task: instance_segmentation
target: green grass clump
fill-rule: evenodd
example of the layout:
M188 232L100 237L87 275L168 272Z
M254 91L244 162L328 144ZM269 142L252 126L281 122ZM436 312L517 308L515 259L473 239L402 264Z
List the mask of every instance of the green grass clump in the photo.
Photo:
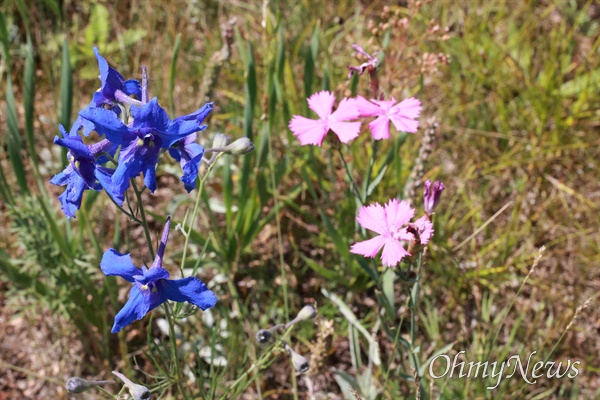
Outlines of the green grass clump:
M600 49L598 7L591 2L427 2L402 6L386 2L313 2L248 4L189 1L175 4L157 0L136 8L123 4L57 2L48 0L25 12L21 1L5 4L0 15L2 99L6 112L0 119L0 194L2 201L0 260L2 287L14 310L28 303L52 310L55 319L71 324L84 351L78 369L91 376L118 366L160 377L137 375L165 398L171 390L167 340L157 344L159 325L140 323L126 336L111 337L108 328L123 299L114 280L105 280L97 268L106 247L140 249L132 255L148 261L142 233L103 197L87 194L77 219L68 223L61 213L45 166L63 162L41 151L51 146L59 121L67 127L97 88L93 45L125 75L139 78L141 64L149 66L151 93L162 93L171 114L195 110L209 95L216 108L206 132L251 137L257 150L244 158L222 157L201 196L198 219L191 220L194 199L180 194L169 162L159 164L160 185L155 197L144 193L153 230L159 230L167 212L184 227L193 228L188 237L173 233L172 272L180 266L198 270L212 281L220 301L208 316L194 314L181 324L181 343L196 343L186 354L186 385L200 398L293 398L332 393L371 399L426 398L598 398L600 387L597 333L597 289L600 242L598 235L598 160L600 156ZM394 139L375 143L366 133L347 146L326 141L323 148L300 146L287 127L293 114L309 115L305 98L318 90L333 90L339 98L353 94L370 95L367 75L346 80L347 66L360 64L350 46L355 43L380 57L380 91L399 99L417 95L425 106L417 135L391 133ZM417 270L391 271L349 253L349 246L357 240L356 207L397 196L408 199L420 212L422 180L441 179L447 186L435 216L435 236ZM494 379L431 379L427 364L440 353L453 356L464 349L468 360L502 361L518 353L522 360L535 350L539 360L581 360L577 379L541 379L533 386L516 376L488 391ZM297 377L282 350L260 347L253 338L259 329L290 320L305 303L318 304L319 318L294 329L295 349L311 358L309 372ZM60 378L70 377L74 360L64 360ZM67 398L64 389L51 385L51 398ZM215 355L224 355L227 365L214 363ZM190 245L185 254L176 251L186 241ZM212 139L209 133L201 139L208 148ZM35 364L16 366L36 371Z

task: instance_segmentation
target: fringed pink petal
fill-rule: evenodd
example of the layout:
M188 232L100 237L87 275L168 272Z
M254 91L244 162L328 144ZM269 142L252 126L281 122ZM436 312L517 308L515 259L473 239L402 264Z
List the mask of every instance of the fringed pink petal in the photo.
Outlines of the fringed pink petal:
M314 120L306 118L305 117L296 115L292 119L289 124L289 128L298 139L302 145L314 145L321 146L324 138L328 131L328 129L324 122L320 120Z
M351 246L350 251L352 253L361 255L372 258L376 256L379 251L385 244L385 239L381 236L376 236L374 238L356 243Z

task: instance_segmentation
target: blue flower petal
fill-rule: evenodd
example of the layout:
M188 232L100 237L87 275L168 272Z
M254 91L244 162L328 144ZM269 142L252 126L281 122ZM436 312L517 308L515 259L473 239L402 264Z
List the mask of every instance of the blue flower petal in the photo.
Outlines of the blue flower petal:
M118 166L112 176L112 192L119 197L123 197L130 184L130 179L136 176L140 173L135 171L139 169L136 165L140 163L130 159L129 163L120 160Z
M139 146L137 141L133 141L126 147L122 149L119 158L119 164L112 177L113 185L113 190L116 195L122 196L129 186L129 180L136 177L143 171L146 185L152 193L156 190L156 174L155 170L160 150L158 146L153 147L143 145Z
M144 173L144 182L146 186L150 191L153 194L156 189L156 162L152 163L146 163Z
M86 159L90 161L94 161L94 158L89 149L82 141L80 137L72 138L67 135L66 139L55 136L53 143L57 144L68 149L77 161L78 160Z
M61 203L61 207L63 211L68 218L75 217L75 212L80 208L84 190L88 188L87 184L85 182L76 172L73 171L67 175L67 186L64 192L59 196L59 200Z
M97 143L89 145L88 147L93 156L96 157L96 164L103 164L110 160L104 155L98 156L101 152L106 152L113 158L119 145L115 143L109 142L107 138Z
M142 284L146 284L151 282L155 282L161 279L166 279L170 276L168 271L161 267L152 267L143 271L143 277L139 277L135 280Z
M72 127L68 134L68 136L72 138L77 137L79 137L78 131L82 128L82 118L78 117ZM61 133L62 133L64 129L61 124L59 127L61 129ZM63 132L63 137L67 137L64 134Z
M129 254L121 254L114 249L110 248L104 254L100 263L100 267L106 276L119 276L132 283L136 282L133 276L142 274L142 271L134 265Z
M200 125L204 120L210 113L213 109L213 103L211 102L205 104L205 105L193 113L183 116L177 118L173 121L175 122L183 120L188 121L196 121Z
M69 179L69 175L67 174L72 173L72 166L71 168L70 164L64 171L57 174L49 181L52 184L60 186L63 186L67 184ZM67 172L67 168L71 170L70 172Z
M134 79L129 79L131 80L126 80L123 85L123 92L130 96L135 95L139 101L140 99L141 101L142 94L142 90L141 85L139 81Z
M123 205L124 200L124 196L118 194L113 191L112 175L114 174L114 169L103 167L98 166L95 171L95 175L98 180L100 184L119 206Z
M90 121L94 124L95 130L101 135L105 135L108 140L117 144L127 144L135 139L136 135L128 130L129 129L119 118L114 112L103 108L91 108L87 107L78 114L83 118Z
M212 291L207 289L206 285L198 279L194 277L183 278L185 279L173 280L162 280L157 283L159 287L159 292L161 292L165 295L167 299L178 302L188 302L197 306L203 310L213 307L216 303L217 299L215 295Z
M153 98L146 104L138 108L131 107L131 111L134 118L133 129L142 128L151 128L157 132L162 134L166 133L171 122L166 111L158 104L157 98Z
M141 320L147 313L150 309L150 304L148 304L138 287L134 285L131 289L129 295L129 299L122 309L117 313L111 332L116 333L122 330L126 326L136 320Z
M77 170L76 170L81 177L85 182L87 186L91 189L97 188L95 170L96 172L96 166L94 162L86 161L81 161Z
M89 136L91 132L95 130L95 126L94 123L80 116L77 119L83 128L83 132L84 136ZM96 108L94 101L93 101L83 110Z
M168 150L168 151L172 158L173 158L178 162L182 161L181 160L181 150L178 148L174 147L170 147ZM173 145L176 146L178 142Z
M183 166L182 168L183 174L181 180L184 184L185 189L190 193L196 186L196 182L198 175L198 171L203 155L203 147L202 152L191 159L185 163L182 161ZM197 145L201 148L203 146Z
M98 106L106 102L114 101L114 92L118 89L122 89L124 80L123 76L115 69L109 66L108 62L101 56L97 48L94 46L94 52L97 59L100 72L100 79L102 84L101 93L103 94L104 100L96 104Z
M79 208L76 204L72 203L67 200L67 193L65 190L58 198L61 204L61 208L68 219L73 218L75 217L75 213Z
M194 120L187 121L185 120L179 120L173 122L169 127L166 137L164 139L163 148L167 148L171 146L174 142L180 139L196 132L201 131L208 127L205 125L200 125ZM166 143L169 146L165 146Z

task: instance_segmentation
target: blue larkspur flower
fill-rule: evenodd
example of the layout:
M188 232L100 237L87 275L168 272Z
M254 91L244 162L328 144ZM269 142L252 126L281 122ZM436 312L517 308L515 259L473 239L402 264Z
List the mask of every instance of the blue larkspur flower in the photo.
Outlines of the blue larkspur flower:
M62 137L55 136L54 143L68 149L67 158L69 163L66 168L51 179L50 183L61 186L67 186L65 191L59 197L63 211L68 218L75 217L75 213L80 207L84 190L92 190L99 191L103 188L118 202L122 203L124 198L113 193L111 177L115 170L98 165L106 161L106 157L99 155L104 151L112 156L115 152L117 146L107 140L91 145L85 145L78 133L82 126L82 122L79 117L68 134L62 125L59 127Z
M207 128L202 123L213 107L212 103L208 103L194 113L171 120L166 112L158 103L158 99L154 98L140 107L132 106L131 111L133 122L129 125L125 125L114 112L100 108L89 108L80 112L81 117L92 122L100 135L105 135L109 141L122 146L120 151L117 169L112 177L113 191L122 197L130 184L129 180L143 173L145 185L153 193L156 189L156 166L161 149L168 149L179 140Z
M141 99L142 91L141 85L139 81L134 79L124 80L123 76L115 69L110 66L105 58L101 56L98 49L94 46L94 52L97 59L100 72L101 87L94 95L94 101L97 107L106 104L112 105L116 100L115 95L119 90L129 96L134 94L139 99Z
M169 280L169 272L162 267L164 253L169 234L170 218L168 216L163 232L159 248L153 263L149 269L144 266L140 269L134 265L129 254L122 254L111 248L104 253L100 266L106 276L119 276L133 284L131 288L128 301L117 314L111 332L115 334L134 321L142 319L147 313L168 300L179 302L188 302L204 310L213 307L217 300L215 294L201 281L194 277L190 277L174 280Z
M194 133L184 138L179 140L169 148L169 153L174 159L180 163L183 173L181 180L184 184L185 189L190 193L195 187L200 163L204 153L204 147L195 142L197 135Z
M137 99L141 99L142 93L141 83L137 80L133 79L125 80L121 74L115 69L110 66L105 58L101 56L98 49L94 46L94 52L97 60L100 73L99 78L101 82L101 87L94 94L93 99L87 108L103 107L111 110L119 116L121 110L117 104L126 97L134 95ZM94 124L87 120L83 120L84 131L84 135L88 136L90 132L94 130Z

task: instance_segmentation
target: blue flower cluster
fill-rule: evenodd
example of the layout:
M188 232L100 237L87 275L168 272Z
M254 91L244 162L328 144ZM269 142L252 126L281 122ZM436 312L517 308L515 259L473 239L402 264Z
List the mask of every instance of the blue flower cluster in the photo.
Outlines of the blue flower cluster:
M60 125L60 136L54 137L54 143L67 149L68 166L49 181L53 184L67 187L59 197L62 209L68 218L74 217L81 204L84 190L100 191L104 189L116 204L122 206L131 180L143 173L145 186L153 193L156 189L156 168L161 152L168 152L181 166L183 173L181 179L188 193L195 188L199 168L205 149L196 142L197 133L207 128L203 123L214 107L210 102L193 113L171 119L155 98L149 99L146 69L142 66L142 82L133 79L127 80L99 54L98 49L94 48L100 71L101 86L95 93L91 102L79 115L69 132ZM217 300L215 294L201 281L194 277L170 280L168 271L162 267L164 253L169 234L170 220L168 216L156 257L150 267L137 268L133 263L129 254L122 254L111 248L104 253L100 266L106 276L120 276L132 284L128 301L115 317L112 333L118 332L133 321L142 319L148 312L169 300L177 302L188 302L204 310L213 307ZM254 148L246 137L227 146L228 138L217 134L219 147L207 150L214 153L244 154ZM85 144L82 136L89 136L94 130L102 140L92 144ZM148 232L147 221L139 221ZM110 160L112 168L105 166Z
M133 284L131 288L128 301L115 317L112 333L117 333L124 327L136 320L140 320L150 311L169 300L177 302L188 302L204 310L213 307L216 303L217 299L214 293L207 289L206 285L195 277L190 277L174 280L169 280L169 272L162 267L164 253L169 234L170 218L167 218L159 248L153 263L149 269L144 266L140 269L134 265L129 254L122 254L111 248L105 252L101 261L101 270L108 276L119 276Z
M91 102L79 115L69 133L61 126L62 138L55 137L54 143L67 148L69 164L63 171L52 178L50 182L57 185L66 186L65 192L59 197L63 211L68 218L75 217L75 213L80 207L84 190L105 190L117 204L122 205L131 179L142 173L146 187L153 193L156 189L156 167L161 151L166 150L181 165L183 173L181 180L188 193L195 188L199 165L204 153L204 148L195 142L196 133L205 129L204 121L213 108L213 103L208 103L193 113L171 120L156 98L148 100L147 74L143 68L142 83L133 79L127 80L103 58L95 47L94 50L100 70L101 87L94 95ZM93 131L106 138L97 144L85 145L80 135L81 130L86 137ZM102 167L109 157L113 157L120 147L116 169Z

